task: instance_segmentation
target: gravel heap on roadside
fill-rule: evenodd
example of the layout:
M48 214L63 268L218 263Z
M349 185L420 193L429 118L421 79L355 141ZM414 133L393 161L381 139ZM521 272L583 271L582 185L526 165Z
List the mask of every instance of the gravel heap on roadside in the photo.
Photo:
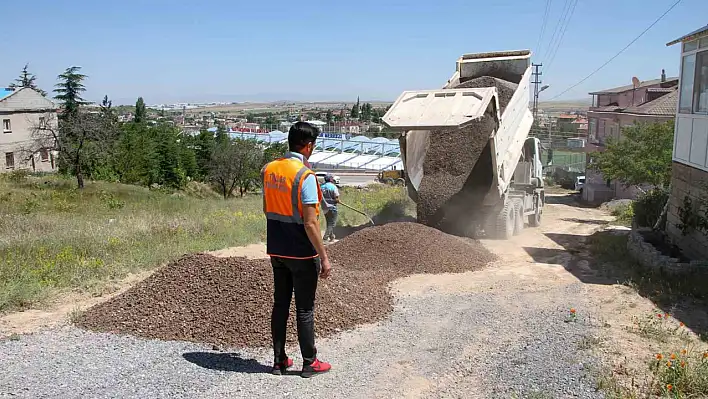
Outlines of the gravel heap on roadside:
M418 188L417 217L419 222L455 235L470 236L474 233L473 226L479 221L474 219L480 216L471 212L484 198L492 184L492 163L489 139L496 126L492 116L486 115L462 129L455 129L432 131L430 135L430 142L423 165L423 177ZM518 85L492 77L484 76L458 84L455 88L497 87L499 104L502 112L506 108Z
M127 333L149 338L200 342L235 347L254 347L271 346L270 315L272 303L272 270L268 259L219 258L204 254L186 256L164 267L128 291L86 311L76 323L80 326L94 331ZM317 292L316 328L318 336L326 336L359 325L383 320L392 310L392 298L386 286L394 279L413 273L459 272L481 268L494 258L478 243L464 241L431 228L412 223L392 223L357 232L330 247L334 270L330 279L320 281ZM293 301L288 336L291 343L296 342L295 314Z
M372 272L377 278L389 281L408 275L429 273L462 272L479 269L495 259L495 256L485 249L480 243L459 238L420 224L407 222L396 222L359 231L329 247L329 253L337 267L343 270Z

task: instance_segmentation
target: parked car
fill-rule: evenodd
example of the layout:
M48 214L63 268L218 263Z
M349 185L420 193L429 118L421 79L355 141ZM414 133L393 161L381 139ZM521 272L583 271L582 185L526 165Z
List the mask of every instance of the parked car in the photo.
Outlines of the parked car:
M324 177L329 173L327 172L317 171L319 172L315 172L319 185L324 183ZM340 177L336 175L330 173L333 177L333 183L337 186L341 185L340 184Z
M578 176L576 177L575 186L575 191L577 191L581 193L582 194L583 189L585 182L585 177L584 175L582 176Z

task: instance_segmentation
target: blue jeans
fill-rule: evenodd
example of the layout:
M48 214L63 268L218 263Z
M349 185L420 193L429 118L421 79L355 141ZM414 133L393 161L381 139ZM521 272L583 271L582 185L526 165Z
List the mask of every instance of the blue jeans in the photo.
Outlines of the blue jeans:
M330 210L325 214L326 224L326 228L323 240L335 239L334 230L337 221L338 215L337 210Z

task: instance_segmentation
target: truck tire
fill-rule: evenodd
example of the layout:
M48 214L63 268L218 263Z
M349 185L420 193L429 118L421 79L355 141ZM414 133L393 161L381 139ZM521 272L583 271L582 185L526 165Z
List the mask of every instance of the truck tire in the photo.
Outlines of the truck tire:
M405 180L401 178L397 178L399 179L395 179L397 180L395 181L397 186L401 186L401 187L405 186Z
M513 235L518 235L522 232L524 227L523 208L523 202L518 199L513 200L514 210L514 226Z
M393 185L394 183L393 179L389 178L385 178L384 181L385 184L389 185Z
M528 220L530 228L531 227L536 227L540 226L541 222L541 211L538 202L541 200L538 198L536 199L536 203L534 206L534 214L528 216Z
M507 239L511 238L514 232L514 218L515 220L514 204L512 200L507 200L503 208L497 216L495 229L496 231L496 237L500 239Z

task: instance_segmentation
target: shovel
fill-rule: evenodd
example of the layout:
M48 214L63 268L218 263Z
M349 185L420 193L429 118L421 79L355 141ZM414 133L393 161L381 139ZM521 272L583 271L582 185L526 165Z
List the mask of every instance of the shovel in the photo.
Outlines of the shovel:
M345 203L339 202L339 205L341 205L364 216L370 221L372 225L375 225L375 223L372 218L362 211L361 211L346 204Z

